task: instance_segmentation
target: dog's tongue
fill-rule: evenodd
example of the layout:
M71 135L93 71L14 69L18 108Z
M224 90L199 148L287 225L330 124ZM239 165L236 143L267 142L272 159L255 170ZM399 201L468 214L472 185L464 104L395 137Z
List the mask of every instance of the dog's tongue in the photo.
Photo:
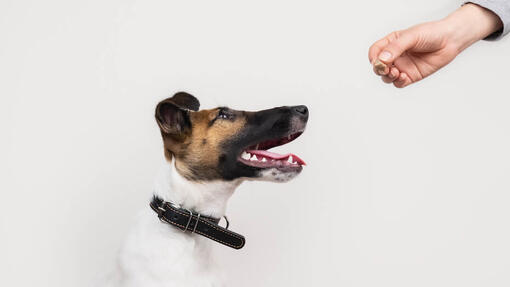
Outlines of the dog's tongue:
M286 154L279 154L267 151L268 150L247 150L248 153L273 159L278 160L288 159L291 155L294 161L301 165L306 165L306 163L296 155L290 153Z

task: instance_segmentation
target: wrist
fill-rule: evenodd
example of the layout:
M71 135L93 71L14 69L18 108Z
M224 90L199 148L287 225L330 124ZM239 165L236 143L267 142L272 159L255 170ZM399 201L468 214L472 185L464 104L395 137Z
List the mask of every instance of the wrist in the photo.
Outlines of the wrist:
M455 45L460 52L474 43L485 38L498 30L502 28L502 23L499 17L491 11L472 3L467 3L441 21L450 35L450 39Z

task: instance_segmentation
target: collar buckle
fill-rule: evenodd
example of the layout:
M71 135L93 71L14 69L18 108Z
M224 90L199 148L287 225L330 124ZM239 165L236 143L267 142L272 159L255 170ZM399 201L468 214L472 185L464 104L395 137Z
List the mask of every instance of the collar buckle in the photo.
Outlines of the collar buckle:
M158 218L161 222L165 223L164 219L163 221L164 214L166 211L165 207L165 203L163 200L160 205L158 203L156 213L157 211Z
M185 233L187 232L190 225L193 219L194 214L193 213L191 210L185 209L188 213L189 211L189 219L183 231ZM197 217L195 222L191 231L191 233L195 233L198 225L200 221L201 214L199 213L197 213Z

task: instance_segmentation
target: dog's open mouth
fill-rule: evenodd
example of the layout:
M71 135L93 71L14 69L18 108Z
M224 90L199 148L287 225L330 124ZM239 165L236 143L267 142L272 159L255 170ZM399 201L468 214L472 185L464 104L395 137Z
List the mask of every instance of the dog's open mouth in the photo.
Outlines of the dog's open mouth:
M251 166L262 168L275 168L284 169L301 168L302 165L306 165L304 161L297 156L291 153L284 154L280 154L268 151L269 149L286 144L294 140L304 132L302 131L294 133L282 138L264 141L254 145L250 146L243 151L239 158L242 163Z

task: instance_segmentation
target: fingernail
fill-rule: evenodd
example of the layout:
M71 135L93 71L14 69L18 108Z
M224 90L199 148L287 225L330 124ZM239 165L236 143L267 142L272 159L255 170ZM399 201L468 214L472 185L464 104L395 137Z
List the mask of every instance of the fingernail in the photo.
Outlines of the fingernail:
M383 61L389 61L391 59L392 55L391 53L387 51L383 51L379 56L379 59Z

